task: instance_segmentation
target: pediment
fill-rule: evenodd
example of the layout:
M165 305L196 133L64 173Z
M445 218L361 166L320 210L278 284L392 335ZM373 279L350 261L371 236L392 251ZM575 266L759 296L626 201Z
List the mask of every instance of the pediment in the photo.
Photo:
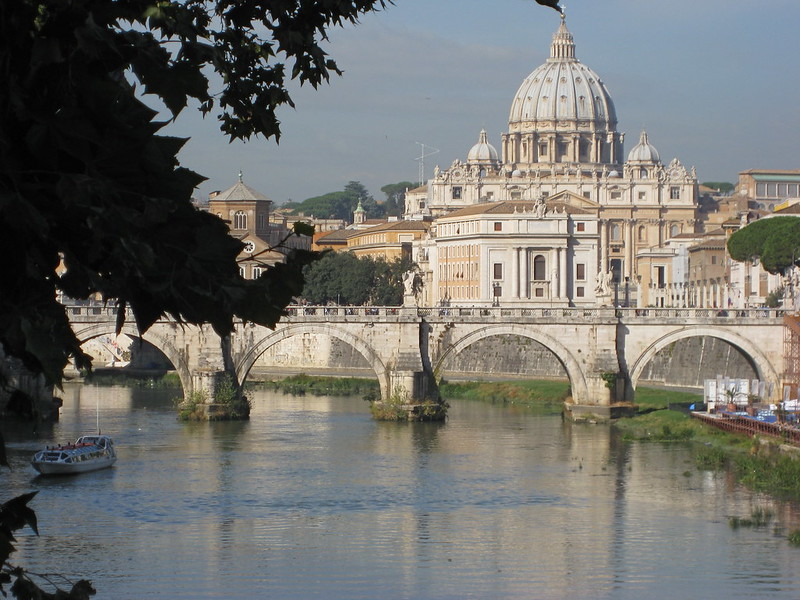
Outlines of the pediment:
M549 196L546 200L546 204L550 207L562 206L568 209L589 212L594 212L599 213L601 207L598 203L569 191L565 190Z

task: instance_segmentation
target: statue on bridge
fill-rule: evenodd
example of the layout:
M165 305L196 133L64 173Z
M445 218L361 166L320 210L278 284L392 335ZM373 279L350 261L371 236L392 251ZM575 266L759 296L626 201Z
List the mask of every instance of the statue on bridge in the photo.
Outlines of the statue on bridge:
M606 305L610 304L611 289L610 285L612 277L611 273L606 271L599 271L597 275L595 289L594 291L600 305Z
M418 269L412 269L404 274L403 279L404 293L403 302L403 306L419 305L419 298L421 294L423 284L421 275Z

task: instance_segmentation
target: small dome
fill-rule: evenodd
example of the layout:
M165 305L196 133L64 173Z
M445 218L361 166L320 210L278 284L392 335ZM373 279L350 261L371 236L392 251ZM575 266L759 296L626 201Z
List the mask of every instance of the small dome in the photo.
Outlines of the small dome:
M481 130L478 143L473 146L468 153L467 160L468 163L479 163L483 164L490 163L494 164L498 162L499 158L497 150L490 144L488 142L487 134L485 130Z
M620 176L619 172L615 170L613 170L609 172L608 177L611 178L619 178Z
M521 170L517 169L515 169L511 174L512 177L517 178L522 176L522 174Z
M639 143L631 150L628 156L628 162L643 162L660 163L660 157L658 152L654 146L649 143L647 133L643 130L641 134Z

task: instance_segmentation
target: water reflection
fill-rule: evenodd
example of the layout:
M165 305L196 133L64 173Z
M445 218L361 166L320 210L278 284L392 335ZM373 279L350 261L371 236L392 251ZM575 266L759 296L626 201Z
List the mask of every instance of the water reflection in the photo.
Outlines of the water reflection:
M102 597L115 598L469 598L738 598L795 598L800 596L800 580L792 567L799 554L770 528L731 530L727 515L748 515L765 500L736 487L725 475L696 472L684 447L622 443L607 427L569 424L557 417L478 403L454 402L446 424L376 423L362 400L255 394L251 421L242 423L189 424L177 422L169 391L81 388L66 393L62 421L42 431L20 430L7 436L13 471L7 476L11 493L40 489L34 508L39 514L42 537L20 536L20 564L50 572L69 558L69 575L92 578ZM59 480L34 479L27 461L39 445L76 437L94 427L98 402L103 430L116 438L121 459L113 469ZM777 512L782 524L793 520L796 510L783 504Z

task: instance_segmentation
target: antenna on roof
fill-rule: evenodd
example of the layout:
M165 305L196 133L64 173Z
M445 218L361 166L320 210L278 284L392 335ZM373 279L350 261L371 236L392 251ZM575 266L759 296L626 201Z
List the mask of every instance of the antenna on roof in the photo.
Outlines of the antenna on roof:
M416 159L419 163L419 185L423 185L425 181L425 170L424 161L427 156L430 156L439 152L439 150L420 142L414 142L421 146L421 150L422 154ZM426 148L431 151L426 153Z

